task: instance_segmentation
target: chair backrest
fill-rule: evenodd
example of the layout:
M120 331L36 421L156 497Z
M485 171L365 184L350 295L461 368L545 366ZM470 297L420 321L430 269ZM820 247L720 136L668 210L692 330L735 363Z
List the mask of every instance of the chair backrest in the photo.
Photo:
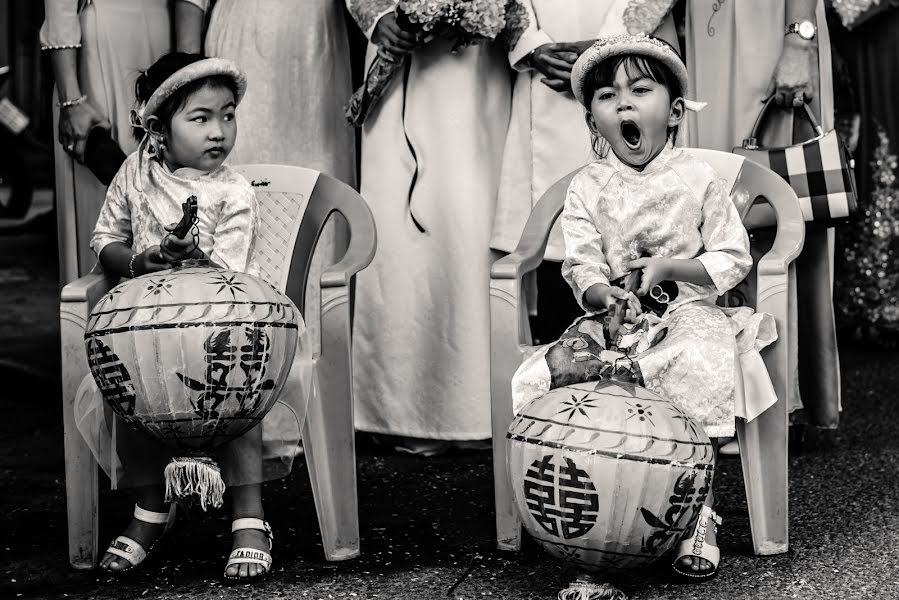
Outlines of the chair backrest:
M804 223L795 192L779 175L763 166L736 154L713 150L692 148L688 150L711 165L730 187L730 194L747 229L777 226L775 248L794 259L801 249L804 238ZM580 168L563 177L546 191L535 206L528 220L516 251L538 263L542 259L551 230L562 211L568 186ZM540 247L535 257L534 247ZM537 265L526 264L530 269Z
M350 242L342 259L328 271L339 270L351 257L367 266L374 254L374 224L367 206L361 196L349 186L327 175L314 170L289 165L251 164L232 167L253 185L259 205L260 221L255 244L254 256L263 277L290 297L298 307L310 326L314 326L318 317L321 281L309 281L313 252L328 219L336 212L343 216L350 230ZM327 271L321 279L329 279Z

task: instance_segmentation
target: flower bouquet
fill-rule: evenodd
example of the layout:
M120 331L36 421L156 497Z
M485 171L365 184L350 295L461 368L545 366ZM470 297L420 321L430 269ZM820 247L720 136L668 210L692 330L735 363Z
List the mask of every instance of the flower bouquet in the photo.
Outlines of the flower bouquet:
M399 0L396 9L396 22L403 30L419 35L435 35L453 40L453 52L479 42L501 40L507 49L513 47L529 24L527 9L517 0ZM370 66L365 81L353 94L345 111L347 119L354 127L361 127L369 111L383 94L394 77L405 64L405 58L391 58L379 52Z

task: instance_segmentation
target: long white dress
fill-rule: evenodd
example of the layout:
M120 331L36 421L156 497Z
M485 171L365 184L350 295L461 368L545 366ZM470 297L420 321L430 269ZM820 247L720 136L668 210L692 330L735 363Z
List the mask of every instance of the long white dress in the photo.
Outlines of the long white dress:
M476 45L452 54L449 42L437 38L412 54L405 77L397 77L365 122L362 143L361 193L372 210L379 235L374 262L357 277L353 340L354 393L357 428L364 431L443 440L476 440L490 437L489 246L503 146L509 119L511 76L504 50L494 45ZM394 8L395 2L350 1L349 9L369 38L379 15ZM376 48L369 44L367 64L374 58Z
M687 5L686 56L691 88L696 99L708 102L707 109L686 118L691 146L730 151L747 137L761 108L763 99L782 50L784 37L786 0L763 0L724 2L690 0ZM840 377L832 295L833 230L810 225L806 230L804 249L795 264L798 293L790 298L791 325L799 324L789 335L791 362L797 384L787 401L791 411L805 407L809 423L827 429L837 428L840 408ZM833 77L829 37L823 0L818 0L816 10L818 49L817 89L811 107L825 131L833 128ZM775 109L766 123L762 141L767 147L793 144L794 120L790 111ZM794 139L802 142L813 135L809 127ZM753 253L762 247L754 243Z
M248 88L238 110L240 134L229 158L229 164L266 163L291 164L319 170L354 187L356 178L355 133L345 119L341 108L351 92L351 75L348 39L342 4L336 0L218 0L214 5L205 42L206 55L235 60L247 74Z

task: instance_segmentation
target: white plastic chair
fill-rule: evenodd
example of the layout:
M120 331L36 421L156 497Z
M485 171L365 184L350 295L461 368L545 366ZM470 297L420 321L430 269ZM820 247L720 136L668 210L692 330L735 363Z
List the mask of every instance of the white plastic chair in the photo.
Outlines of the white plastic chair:
M362 197L347 185L315 170L283 165L248 165L236 167L254 186L261 211L255 254L263 276L290 297L302 312L313 341L313 356L319 376L320 390L310 403L303 431L304 447L326 559L341 560L357 557L360 551L356 484L351 357L352 304L355 275L372 261L377 243L373 217ZM65 286L61 292L62 384L69 551L70 562L74 568L87 569L96 567L98 554L98 473L97 464L75 425L73 407L77 387L88 370L84 345L84 328L92 306L118 282L96 271ZM347 222L350 234L349 245L341 260L321 273L321 278L309 278L313 253L327 220L336 212Z
M787 183L771 170L734 154L710 150L690 149L693 153L710 164L731 185L731 194L748 230L776 225L776 236L771 250L756 263L749 277L757 277L756 296L747 300L756 310L771 313L776 320L778 340L761 352L778 397L777 403L748 424L738 418L737 428L755 554L760 555L780 554L788 551L788 424L787 393L793 386L793 375L788 365L788 299L792 264L802 249L804 238L804 223L796 195ZM550 232L562 210L568 186L576 171L554 184L534 207L515 252L496 261L491 270L490 295L491 317L491 389L493 452L497 540L499 549L518 551L521 543L521 524L514 505L507 462L508 441L505 434L513 417L510 381L518 366L532 351L523 278L542 262Z

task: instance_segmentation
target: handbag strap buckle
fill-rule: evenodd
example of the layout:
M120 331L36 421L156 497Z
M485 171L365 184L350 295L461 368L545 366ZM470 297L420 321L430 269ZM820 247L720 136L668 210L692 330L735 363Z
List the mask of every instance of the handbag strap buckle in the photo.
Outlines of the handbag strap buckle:
M756 137L748 137L743 140L742 145L743 149L748 150L758 150L758 141Z

